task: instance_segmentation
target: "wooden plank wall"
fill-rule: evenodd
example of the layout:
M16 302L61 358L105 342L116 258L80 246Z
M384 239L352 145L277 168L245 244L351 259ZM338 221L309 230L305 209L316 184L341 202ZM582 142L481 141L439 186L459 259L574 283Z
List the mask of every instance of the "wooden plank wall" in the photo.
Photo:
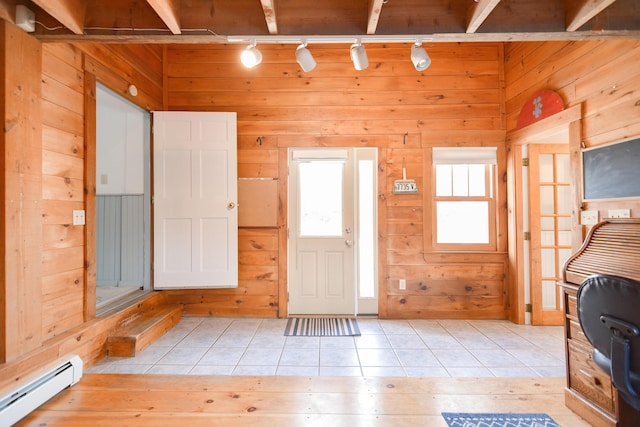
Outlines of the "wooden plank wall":
M41 314L42 310L40 277L43 229L41 224L42 208L40 201L42 188L42 144L41 109L38 101L41 95L40 72L42 65L40 44L16 27L0 20L0 88L2 92L0 112L3 125L0 142L3 152L0 162L0 183L3 207L0 211L0 237L2 241L0 257L0 349L0 362L13 361L25 353L38 347L41 339Z
M85 283L85 266L93 265L93 260L85 258L86 245L85 236L85 226L72 226L72 210L87 209L87 214L95 210L95 198L87 199L84 190L94 188L86 194L95 196L95 186L85 180L85 152L84 73L88 70L100 81L125 97L129 83L134 83L141 88L139 98L128 98L146 108L158 108L161 104L162 69L160 48L128 45L124 47L84 45L80 48L65 44L43 44L42 62L43 158L43 235L42 276L43 312L42 331L44 339L50 338L82 323L92 312L90 307L85 314L85 306L95 306L95 299L92 303L83 290L93 288L96 283ZM87 224L96 224L89 214Z
M309 46L319 65L314 71L304 74L294 60L295 46L260 45L265 60L251 71L240 64L239 57L244 46L168 46L167 51L166 97L168 110L215 111L234 111L238 113L238 177L266 177L279 179L279 225L274 229L241 231L240 238L258 238L250 233L268 235L277 244L240 254L240 289L203 292L177 291L172 294L193 313L286 316L286 271L287 151L288 147L335 146L378 147L379 156L380 317L407 318L504 318L506 314L506 211L500 207L499 252L490 254L434 253L431 249L431 146L487 145L499 147L499 157L504 158L504 124L502 106L502 48L500 44L443 44L425 45L434 62L423 74L415 71L409 59L410 45L367 45L370 67L360 72L354 70L346 44ZM407 170L407 176L417 180L421 186L419 195L392 195L393 181L401 178L403 165ZM399 278L407 279L407 291L398 291ZM500 179L499 196L503 202L505 192ZM271 280L279 281L275 289Z
M43 114L43 230L42 282L43 286L43 338L50 338L84 321L84 226L72 226L72 210L84 209L84 84L82 68L82 55L78 50L65 45L52 45L43 45L43 74L42 78L43 96L42 104Z
M505 62L507 130L515 129L518 115L523 104L536 92L543 89L554 89L564 100L565 108L580 106L582 111L581 138L585 148L594 147L628 138L640 136L640 97L640 41L615 41L524 43L510 43L505 45ZM640 198L621 200L601 200L581 203L583 209L598 210L601 219L608 216L607 209L630 208L632 217L640 217ZM571 160L575 187L581 189L581 169L579 154ZM579 231L583 238L588 228Z
M77 209L96 210L88 200L95 188L85 177L85 154L94 142L85 140L85 123L96 119L85 116L85 78L88 65L100 73L91 75L118 91L124 92L131 82L141 87L140 105L147 108L162 108L162 49L156 46L96 47L82 44L82 49L66 44L42 44L16 27L2 21L3 91L19 96L6 97L12 103L2 110L4 116L18 114L14 120L4 117L11 126L3 141L5 172L14 175L2 177L5 208L2 218L3 256L2 299L2 359L10 361L45 345L53 339L84 325L95 316L95 283L87 283L86 277L92 266L91 247L85 236L87 226L72 226L72 211Z
M561 96L565 104L565 111L546 120L563 122L562 130L569 132L573 209L577 224L581 208L598 210L600 219L608 216L608 208L630 208L632 217L640 216L640 199L583 201L582 196L581 147L593 147L634 136L640 135L638 92L640 88L640 43L636 41L613 41L524 43L509 43L505 45L505 98L507 117L508 145L511 150L510 163L515 176L522 174L520 166L516 167L516 159L521 158L521 147L511 147L511 131L515 130L518 116L523 105L537 92L544 89L554 90ZM523 265L524 261L522 253L523 243L518 237L522 235L522 212L517 211L522 195L520 190L513 187L510 203L514 212L514 219L510 232L513 265ZM510 267L512 320L524 322L524 272ZM579 247L590 227L578 226L573 229L572 244L575 251ZM516 180L521 183L521 176ZM569 116L572 122L569 127Z

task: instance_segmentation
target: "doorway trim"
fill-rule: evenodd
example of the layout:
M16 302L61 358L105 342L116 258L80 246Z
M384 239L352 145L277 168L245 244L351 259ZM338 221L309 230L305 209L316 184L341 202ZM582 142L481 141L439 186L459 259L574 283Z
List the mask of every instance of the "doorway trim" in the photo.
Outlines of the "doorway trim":
M291 282L291 263L295 261L298 256L292 252L291 236L296 232L293 228L298 219L292 217L298 214L297 198L290 193L296 190L291 187L297 183L290 181L294 175L291 168L298 157L306 159L318 159L333 158L338 151L348 153L349 160L352 164L352 188L347 192L352 193L353 207L353 235L355 252L353 265L354 275L354 301L351 313L344 314L363 315L377 315L379 304L379 253L378 230L379 219L378 188L379 173L378 166L378 149L374 147L291 147L280 152L280 159L286 158L286 180L281 181L281 194L286 194L286 202L283 210L285 215L288 226L284 228L284 236L286 240L285 252L286 280L285 292L280 304L281 308L280 313L289 316L289 299ZM371 238L365 243L371 249L367 255L372 264L367 282L372 283L373 291L369 290L368 296L363 296L362 288L361 260L363 244L360 240L368 234ZM359 202L361 196L366 197L363 203L370 203L371 209L370 223L366 225L359 219L361 214ZM367 168L367 175L372 180L365 184L360 181L363 177L360 172ZM365 185L361 195L360 188ZM327 314L322 312L314 314ZM361 229L366 226L366 230Z
M96 249L96 174L97 166L96 162L97 122L97 87L98 83L115 93L123 93L107 83L113 75L108 70L98 76L92 72L85 70L83 76L84 112L84 198L85 222L84 231L85 247L84 259L85 263L84 274L84 321L86 322L95 318L110 307L103 309L99 314L96 305L96 262L97 258ZM149 112L148 107L143 102L132 97L123 98L145 111ZM144 268L150 270L150 263L148 259ZM151 290L144 290L140 293L148 292Z
M509 277L510 290L509 295L509 317L512 322L520 324L527 324L525 305L529 299L526 271L528 267L528 256L523 233L527 231L523 208L523 178L522 166L523 148L526 154L526 144L534 144L547 143L561 133L569 143L570 162L572 166L581 161L579 157L581 136L581 105L578 104L554 115L534 123L524 128L511 131L506 136L507 156L508 229ZM577 231L572 235L572 247L574 251L580 246L582 232L579 223L578 214L574 208L571 217L572 228ZM578 176L571 184L572 205L576 207L580 206L582 189Z

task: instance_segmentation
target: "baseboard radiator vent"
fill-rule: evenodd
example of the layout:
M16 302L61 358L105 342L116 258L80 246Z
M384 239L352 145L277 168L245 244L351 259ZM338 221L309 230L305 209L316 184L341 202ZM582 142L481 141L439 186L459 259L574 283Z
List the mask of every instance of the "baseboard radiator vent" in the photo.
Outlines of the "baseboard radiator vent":
M79 381L82 376L83 366L82 360L78 355L64 359L50 366L29 379L19 386L6 394L0 395L0 427L10 426L20 420L61 391Z

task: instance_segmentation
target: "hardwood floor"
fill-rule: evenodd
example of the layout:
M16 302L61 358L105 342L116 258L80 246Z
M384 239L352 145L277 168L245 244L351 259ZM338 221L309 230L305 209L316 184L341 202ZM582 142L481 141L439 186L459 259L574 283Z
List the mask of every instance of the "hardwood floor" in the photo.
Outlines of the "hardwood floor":
M213 425L254 426L409 426L414 425L446 427L440 412L509 412L546 413L562 426L576 427L589 425L564 405L564 378L393 378L351 377L267 377L225 376L86 374L78 384L64 391L21 421L18 426L169 426L209 426Z

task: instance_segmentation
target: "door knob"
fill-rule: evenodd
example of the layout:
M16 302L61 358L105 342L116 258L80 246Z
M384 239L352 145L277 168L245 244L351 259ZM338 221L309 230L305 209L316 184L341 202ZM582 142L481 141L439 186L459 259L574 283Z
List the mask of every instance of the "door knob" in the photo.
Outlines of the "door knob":
M235 208L235 203L233 202L229 202L228 206L227 207L228 209L232 209Z
M353 246L353 241L349 239L345 241L346 246L350 248L351 247Z

